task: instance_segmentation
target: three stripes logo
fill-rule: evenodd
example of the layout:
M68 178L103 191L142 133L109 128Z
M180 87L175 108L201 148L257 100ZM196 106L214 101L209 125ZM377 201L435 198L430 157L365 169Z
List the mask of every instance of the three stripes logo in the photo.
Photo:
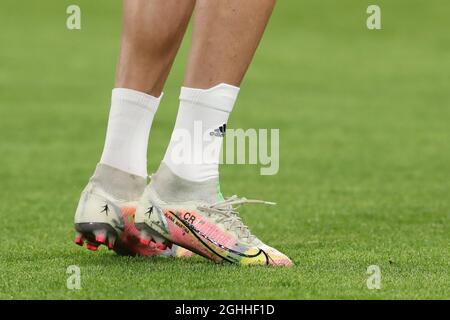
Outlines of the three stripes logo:
M220 126L219 127L219 128L213 130L215 131L210 132L210 135L213 136L219 137L223 137L225 136L226 128L226 124L224 124Z

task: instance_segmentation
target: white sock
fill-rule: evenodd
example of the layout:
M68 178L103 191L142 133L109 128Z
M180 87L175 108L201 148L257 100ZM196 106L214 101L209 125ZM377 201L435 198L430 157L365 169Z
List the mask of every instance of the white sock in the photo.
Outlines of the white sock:
M199 182L219 177L218 167L220 158L220 151L229 115L232 110L240 88L222 83L214 87L207 89L198 89L182 87L180 97L180 104L174 130L163 161L170 169L173 173L187 180Z
M105 164L137 176L147 177L147 153L148 141L151 125L161 99L162 95L158 98L152 96L142 92L124 88L116 88L112 90L112 98L107 131L105 144L100 163Z

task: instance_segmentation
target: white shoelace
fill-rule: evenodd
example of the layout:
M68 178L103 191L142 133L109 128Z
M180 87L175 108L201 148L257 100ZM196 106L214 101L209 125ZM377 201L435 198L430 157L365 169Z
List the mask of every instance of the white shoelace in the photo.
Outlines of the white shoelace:
M218 202L208 205L202 205L198 206L199 210L209 213L217 214L219 218L216 218L216 221L225 225L228 229L233 231L237 234L239 238L243 238L251 242L256 238L251 233L249 229L242 221L238 211L239 207L245 204L259 204L276 205L276 202L271 202L260 200L248 199L244 197L240 198L236 195L234 195L222 201Z

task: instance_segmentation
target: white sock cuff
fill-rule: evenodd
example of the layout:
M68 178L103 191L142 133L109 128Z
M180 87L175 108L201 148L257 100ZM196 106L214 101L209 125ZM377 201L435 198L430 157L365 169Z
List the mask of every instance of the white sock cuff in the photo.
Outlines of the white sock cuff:
M113 103L124 102L130 103L136 106L144 108L150 110L154 115L156 112L158 107L161 100L163 96L163 92L159 97L155 97L145 93L131 89L125 88L114 88L112 91L112 99L111 97Z
M222 83L208 89L202 89L183 87L181 89L180 97L179 97L181 101L186 101L198 105L215 109L229 113L232 111L234 105L238 95L240 88L224 83Z
M152 122L162 96L157 98L142 92L130 89L122 88L114 88L112 91L112 98L105 143L100 163L105 164L125 172L146 178L147 174L147 152L148 140Z

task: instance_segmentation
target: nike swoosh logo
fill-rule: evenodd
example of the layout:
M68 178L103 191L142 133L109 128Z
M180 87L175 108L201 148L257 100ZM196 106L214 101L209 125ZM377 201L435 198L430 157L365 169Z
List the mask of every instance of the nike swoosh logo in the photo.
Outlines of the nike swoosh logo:
M225 260L229 262L234 263L227 258L219 254L209 246L201 239L200 239L199 235L208 241L222 249L240 256L248 258L253 258L257 257L261 254L264 254L266 262L266 265L269 265L269 256L265 251L258 247L259 251L256 254L250 255L234 250L225 246L210 238L192 225L185 221L179 218L173 211L169 211L175 218L183 224L186 228L190 230L195 237L205 246L213 253Z

